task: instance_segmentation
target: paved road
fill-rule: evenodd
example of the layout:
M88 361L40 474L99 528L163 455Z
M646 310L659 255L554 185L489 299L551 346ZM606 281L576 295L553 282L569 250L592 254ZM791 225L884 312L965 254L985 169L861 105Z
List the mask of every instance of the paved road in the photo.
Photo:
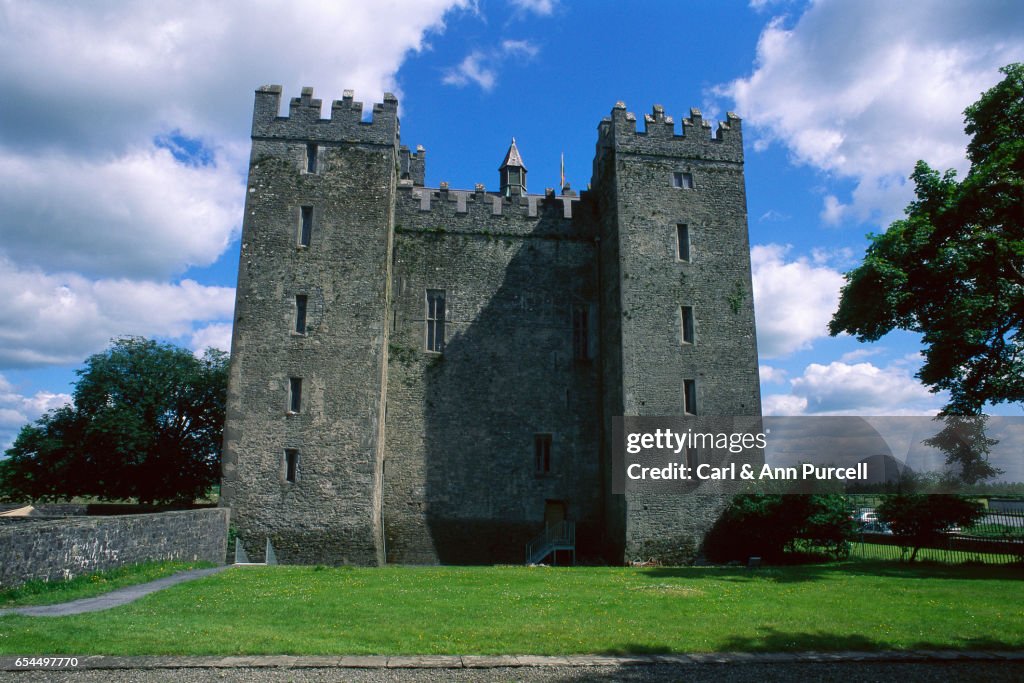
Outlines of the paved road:
M215 681L226 683L324 683L340 681L359 683L431 683L437 681L469 682L486 681L520 681L524 683L592 681L598 683L658 683L683 680L696 683L728 681L759 683L766 681L834 681L838 683L865 683L871 681L929 682L946 680L1018 683L1024 679L1024 662L828 662L756 662L725 664L708 663L593 666L562 666L504 667L484 669L426 669L254 668L184 668L54 671L0 671L0 680L31 683L184 683Z
M149 594L179 583L208 576L224 570L228 566L221 566L212 568L192 570L178 573L171 576L140 584L124 587L96 597L51 605L0 609L0 616L11 614L19 614L31 616L63 616L108 609L128 603Z

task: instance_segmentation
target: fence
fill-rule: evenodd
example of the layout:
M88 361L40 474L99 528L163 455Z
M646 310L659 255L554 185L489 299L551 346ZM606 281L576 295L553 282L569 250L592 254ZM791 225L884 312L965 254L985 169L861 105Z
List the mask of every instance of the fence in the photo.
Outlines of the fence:
M1013 511L989 511L970 528L949 530L934 542L920 549L917 554L917 559L954 563L971 562L998 564L1024 562L1024 513ZM851 552L852 556L874 559L908 559L913 549L890 533L865 532L858 535Z

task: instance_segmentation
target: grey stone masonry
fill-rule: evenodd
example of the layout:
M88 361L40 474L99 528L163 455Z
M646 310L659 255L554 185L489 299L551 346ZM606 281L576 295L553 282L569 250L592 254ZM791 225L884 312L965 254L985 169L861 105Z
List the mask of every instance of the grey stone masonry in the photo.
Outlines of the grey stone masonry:
M204 561L222 564L226 554L229 512L221 507L196 510L133 515L94 517L70 517L57 520L31 521L19 524L0 527L0 587L7 587L35 579L50 581L68 579L91 572L108 570L129 564L163 560Z
M229 385L222 495L250 558L259 562L268 537L282 562L341 564L522 562L525 543L554 521L574 521L579 559L614 562L637 558L682 561L693 557L728 493L704 484L689 495L652 497L611 495L611 419L623 415L760 415L740 120L731 113L714 134L696 109L677 127L658 105L640 130L621 102L599 126L592 190L535 193L485 188L426 187L426 150L401 145L396 100L388 94L366 122L351 92L332 104L328 119L310 87L291 100L287 116L280 116L281 87L267 85L256 92ZM524 174L529 146L522 140L506 154Z

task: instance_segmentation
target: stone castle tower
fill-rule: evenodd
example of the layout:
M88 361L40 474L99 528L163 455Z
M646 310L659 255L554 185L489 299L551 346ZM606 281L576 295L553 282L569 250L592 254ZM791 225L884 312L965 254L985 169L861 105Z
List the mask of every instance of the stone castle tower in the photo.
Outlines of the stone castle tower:
M611 495L611 420L621 415L760 415L740 120L731 114L714 135L695 109L682 123L682 136L659 105L646 118L643 132L621 102L599 124L591 190L527 193L527 170L514 139L499 169L499 190L425 187L425 152L400 146L396 98L386 94L367 123L349 90L321 120L321 104L307 87L279 117L281 87L267 85L256 92L231 360L222 495L250 555L258 558L268 537L282 562L339 564L523 562L525 543L548 527L572 521L577 557L616 561L692 553L724 504L720 495Z

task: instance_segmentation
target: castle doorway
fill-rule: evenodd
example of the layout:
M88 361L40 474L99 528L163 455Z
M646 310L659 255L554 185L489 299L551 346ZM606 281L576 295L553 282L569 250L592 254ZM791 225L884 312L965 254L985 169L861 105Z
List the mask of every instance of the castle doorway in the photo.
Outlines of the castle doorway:
M566 505L565 501L559 500L546 500L545 505L544 520L546 528L550 528L560 524L566 520Z

